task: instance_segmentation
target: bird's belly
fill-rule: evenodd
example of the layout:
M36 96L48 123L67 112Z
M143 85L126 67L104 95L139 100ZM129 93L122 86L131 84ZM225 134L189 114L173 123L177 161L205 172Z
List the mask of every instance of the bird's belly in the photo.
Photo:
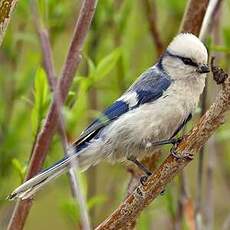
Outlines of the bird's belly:
M133 110L122 116L106 128L104 138L106 149L105 151L110 151L109 158L113 160L122 160L126 158L131 155L138 157L141 154L154 150L153 143L158 141L163 140L169 139L183 122L188 115L192 111L187 111L187 110L184 104L177 100L172 100L166 98L150 104L145 104L136 109Z

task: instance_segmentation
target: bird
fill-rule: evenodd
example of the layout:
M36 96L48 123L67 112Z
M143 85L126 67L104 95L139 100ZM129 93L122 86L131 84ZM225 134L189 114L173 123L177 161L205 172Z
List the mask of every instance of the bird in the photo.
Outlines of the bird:
M44 170L25 182L13 191L8 197L8 199L26 199L31 197L45 185L65 172L71 167L71 162L77 162L81 170L83 171L103 160L108 160L112 162L116 162L131 161L144 171L147 176L151 175L151 171L146 168L139 160L151 153L163 144L175 144L176 136L183 127L191 118L198 104L200 96L205 86L205 78L210 71L208 63L208 52L205 46L200 39L191 33L179 33L173 39L155 64L142 73L126 91L97 117L89 125L81 134L78 139L71 144L65 157L52 166Z

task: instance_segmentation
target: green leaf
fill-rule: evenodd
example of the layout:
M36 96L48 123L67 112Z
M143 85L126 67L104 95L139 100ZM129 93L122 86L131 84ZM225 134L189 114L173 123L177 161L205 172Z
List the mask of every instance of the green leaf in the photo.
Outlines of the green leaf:
M119 31L119 33L123 34L127 23L130 16L130 13L133 6L134 5L129 3L131 2L127 0L125 1L123 1L122 6L121 5L119 12L118 10L117 21L116 19Z
M111 53L104 57L98 64L96 68L95 75L93 76L94 80L99 81L97 80L102 80L114 67L121 55L121 48L117 48Z
M61 201L60 207L62 212L65 217L70 223L75 224L77 220L78 222L80 218L80 213L79 206L77 205L75 200L71 198L72 199L68 199Z
M222 130L216 133L216 135L215 135L218 141L226 141L230 139L230 130L229 129L226 129Z
M22 41L28 43L32 43L30 44L35 45L36 43L36 36L30 33L22 32L17 32L17 34L16 32L14 36L15 42L15 43L19 41Z
M43 69L41 68L39 68L36 72L35 76L34 89L34 103L33 105L31 118L32 122L32 128L34 136L36 134L38 129L40 128L42 119L44 118L46 110L48 106L50 100L50 96L47 78L45 73Z
M23 182L26 170L26 165L22 165L20 161L18 159L14 158L12 160L12 164L17 173L19 174L21 182Z
M88 57L87 56L87 60L89 68L89 76L93 76L96 70L96 67L94 62Z
M77 75L74 79L74 84L80 84L81 81L87 78L86 76L81 76Z
M230 49L227 47L216 45L214 45L211 47L212 51L227 53L230 53Z
M88 204L88 209L90 209L96 206L97 205L104 203L106 201L106 197L104 196L98 196L98 195L93 197L88 201L87 206Z
M47 22L48 22L48 2L47 0L43 1L45 0L39 0L38 3L39 10L40 14L42 17L41 16L42 21Z
M230 48L230 29L228 28L224 28L223 31L223 35L225 44L228 49Z

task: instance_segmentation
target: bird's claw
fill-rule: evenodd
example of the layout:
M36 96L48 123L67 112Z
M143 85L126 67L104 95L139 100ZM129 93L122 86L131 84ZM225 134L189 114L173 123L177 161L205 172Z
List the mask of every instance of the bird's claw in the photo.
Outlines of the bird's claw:
M184 159L193 160L194 159L194 155L189 152L190 151L185 152L184 151L182 155L178 155L176 152L174 146L170 151L171 154L177 159Z
M174 138L172 142L172 143L175 149L179 144L180 144L183 138L184 137L177 137L179 138Z
M140 183L144 186L146 181L148 180L149 176L153 175L151 174L153 173L150 172L146 173L146 175L140 177Z

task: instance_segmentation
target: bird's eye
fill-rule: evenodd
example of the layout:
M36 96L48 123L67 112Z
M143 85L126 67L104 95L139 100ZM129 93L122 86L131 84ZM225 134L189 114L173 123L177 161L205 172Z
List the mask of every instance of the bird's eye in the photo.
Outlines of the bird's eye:
M197 66L198 65L189 58L181 57L181 59L185 65Z

